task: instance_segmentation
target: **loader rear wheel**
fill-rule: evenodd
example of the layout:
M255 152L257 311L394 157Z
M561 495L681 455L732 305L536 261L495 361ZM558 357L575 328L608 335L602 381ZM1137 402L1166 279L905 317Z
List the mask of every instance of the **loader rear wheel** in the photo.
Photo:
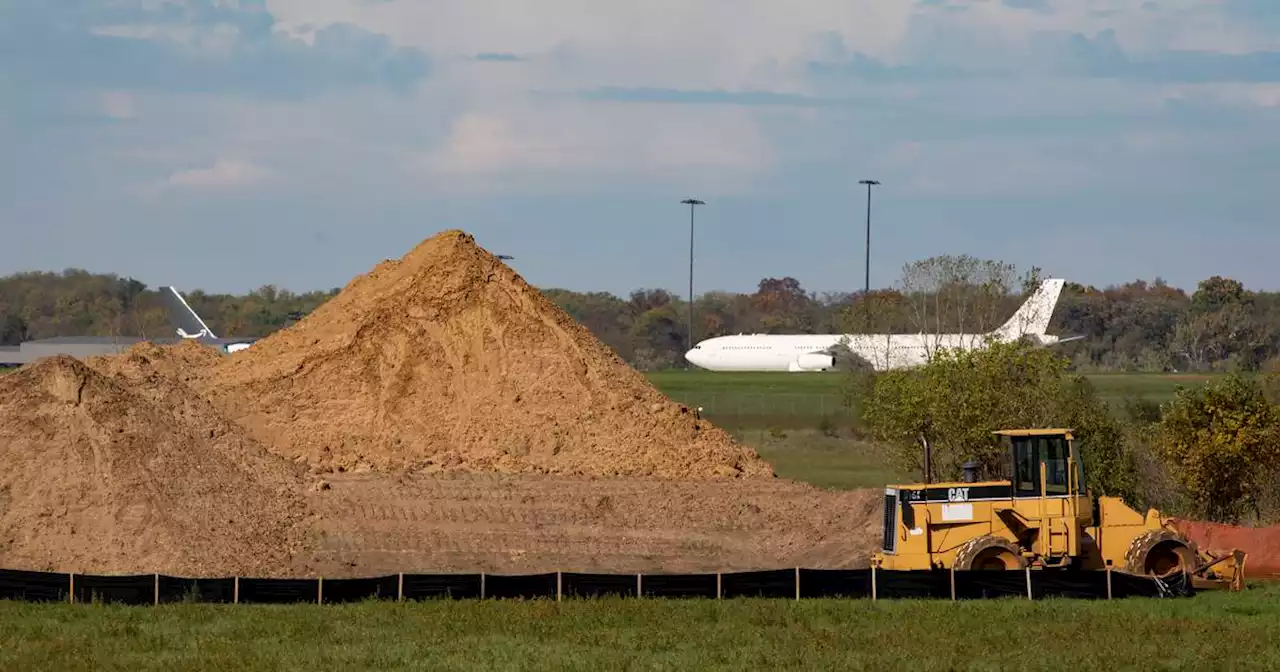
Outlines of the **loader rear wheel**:
M1198 558L1195 550L1190 542L1172 531L1162 529L1146 531L1134 539L1126 554L1126 570L1133 573L1159 576L1175 571L1193 572L1198 564Z
M1025 568L1026 562L1015 545L1003 538L992 536L982 536L966 542L957 552L954 566L956 570L992 570L996 571L1019 570Z

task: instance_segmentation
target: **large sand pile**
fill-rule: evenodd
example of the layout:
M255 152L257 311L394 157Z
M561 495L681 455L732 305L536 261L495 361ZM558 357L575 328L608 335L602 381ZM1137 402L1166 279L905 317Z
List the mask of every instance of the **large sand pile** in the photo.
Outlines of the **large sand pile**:
M292 572L292 554L301 547L302 501L298 468L266 453L171 373L174 358L147 344L119 357L94 362L115 371L101 372L66 355L45 359L0 378L0 567L86 572L161 572L199 576L238 574L277 575ZM176 356L201 355L178 347Z
M384 262L298 323L214 364L204 374L213 401L274 451L308 461L316 469L414 469L593 475L641 475L673 478L772 477L770 466L723 431L662 395L611 350L462 231L448 231L427 239L400 260Z

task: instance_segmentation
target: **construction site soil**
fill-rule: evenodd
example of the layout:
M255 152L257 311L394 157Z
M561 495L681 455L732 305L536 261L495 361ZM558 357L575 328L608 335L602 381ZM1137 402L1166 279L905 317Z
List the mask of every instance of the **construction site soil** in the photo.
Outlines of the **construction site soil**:
M667 398L593 335L462 231L448 231L425 241L400 260L387 261L359 277L305 319L208 369L207 387L216 403L274 451L324 469L415 469L612 476L616 475L696 478L712 476L772 477L772 467L723 431Z
M133 352L111 367L122 371L114 376L65 355L42 360L0 379L0 566L5 568L108 573L164 571L186 575L274 573L288 567L302 547L301 524L305 522L299 469L270 455L176 379L148 366L142 352Z
M230 356L191 342L165 347L142 343L123 355L79 361L64 356L42 360L0 380L0 567L90 573L158 572L190 576L365 576L390 572L686 571L865 566L877 538L878 492L831 492L774 477L771 466L722 430L665 397L575 321L464 233L450 230L427 240L400 260L383 262L300 322Z

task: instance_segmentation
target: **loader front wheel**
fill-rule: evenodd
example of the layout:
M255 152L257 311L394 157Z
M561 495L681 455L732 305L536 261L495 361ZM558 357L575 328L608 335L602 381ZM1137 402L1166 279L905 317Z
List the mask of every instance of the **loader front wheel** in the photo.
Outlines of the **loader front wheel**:
M982 536L965 543L957 552L954 567L958 571L975 570L992 570L996 571L1019 570L1025 568L1026 563L1017 546L1002 538L993 536Z
M1191 543L1169 530L1160 529L1147 531L1134 539L1126 555L1126 570L1132 573L1161 576L1174 571L1194 572L1198 563L1197 555Z

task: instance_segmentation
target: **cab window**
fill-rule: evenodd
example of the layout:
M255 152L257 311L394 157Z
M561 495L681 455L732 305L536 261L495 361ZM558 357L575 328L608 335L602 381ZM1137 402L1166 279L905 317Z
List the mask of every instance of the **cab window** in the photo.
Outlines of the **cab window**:
M1035 437L1015 437L1012 442L1014 457L1015 487L1015 495L1020 497L1033 496L1039 496L1040 492L1039 465L1039 446Z
M1042 437L1041 439L1046 468L1046 495L1068 494L1068 452L1066 439L1060 437Z

